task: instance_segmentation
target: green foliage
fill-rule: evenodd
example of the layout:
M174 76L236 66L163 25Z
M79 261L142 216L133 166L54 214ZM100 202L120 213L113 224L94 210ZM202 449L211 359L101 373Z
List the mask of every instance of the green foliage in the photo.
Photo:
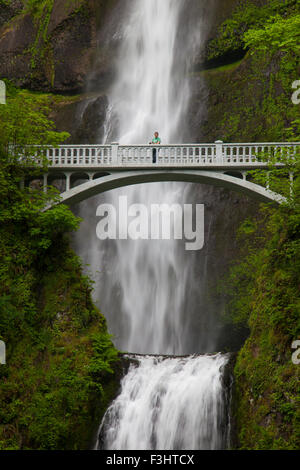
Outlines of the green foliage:
M263 28L259 29L251 29L245 33L244 38L246 48L251 48L253 53L258 50L269 51L271 50L276 51L280 50L286 52L291 51L295 53L300 52L300 14L285 19L278 15L273 17L269 18Z
M5 164L26 165L34 166L35 162L31 157L36 154L41 158L43 163L46 163L42 150L37 146L44 145L51 145L56 146L60 143L68 138L69 134L65 132L56 132L54 124L48 117L50 113L49 100L49 96L29 93L25 90L18 90L14 88L8 83L7 92L7 104L0 106L0 157L2 165ZM22 159L19 158L21 153Z
M289 2L269 1L263 6L259 8L252 2L240 2L241 13L236 12L224 23L223 28L227 29L229 22L235 22L235 27L229 30L238 34L239 39L236 43L237 36L228 33L231 40L235 43L226 45L224 37L220 35L216 40L215 47L212 57L216 56L220 57L228 52L243 48L246 40L247 47L251 49L237 67L226 69L215 69L204 72L211 95L209 106L209 115L201 130L206 140L212 140L221 139L226 142L238 141L273 142L298 140L300 134L299 119L299 107L292 102L292 83L297 79L299 72L299 51L298 47L299 39L299 2Z
M45 309L39 312L39 323L14 344L9 343L8 365L0 369L2 383L0 391L0 449L39 449L46 450L69 449L83 449L89 447L93 426L98 423L106 407L118 385L118 379L115 375L116 366L119 359L107 333L104 318L97 312L90 309L88 326L77 328L76 315L68 299L72 291L77 291L78 284L67 286L65 275L59 271L47 276L46 291L44 295ZM55 291L59 287L64 289L66 298L59 297ZM80 302L83 310L86 300L82 291ZM52 324L46 321L51 312ZM56 300L55 304L48 303L51 297ZM74 277L75 271L70 271L69 276ZM99 352L98 344L103 346ZM81 275L77 271L78 281ZM95 362L98 368L95 374Z
M107 332L105 320L93 304L91 298L92 282L81 274L81 265L79 260L69 248L69 241L66 233L77 229L80 220L65 206L59 204L47 211L42 211L48 201L59 196L51 188L46 195L41 189L20 188L20 180L29 176L39 177L46 169L47 162L37 149L43 144L56 146L68 134L55 132L53 123L48 118L49 109L47 97L32 94L9 87L8 105L0 107L0 326L0 337L7 344L7 364L0 367L0 449L66 449L89 448L92 431L115 392L118 382L115 372L118 361L118 355ZM38 162L30 157L37 151ZM27 152L22 151L27 144Z
M91 337L93 343L94 353L89 369L89 373L93 377L97 377L101 378L103 373L113 373L112 365L115 364L118 359L118 354L116 350L112 348L111 337L110 335L102 335L96 334Z
M79 225L79 219L76 219L69 209L63 205L59 205L48 211L40 213L32 225L27 228L29 228L29 232L32 242L31 246L43 249L48 249L52 242L54 240L61 234L68 232L75 231Z
M30 12L34 18L37 26L37 32L34 43L31 47L31 65L32 69L36 68L36 58L40 57L45 60L45 55L47 50L48 28L49 23L54 4L54 0L46 0L37 2L36 0L29 0L26 6L26 11Z
M46 7L53 4L53 0L24 0L24 10L26 13L30 13L34 15L34 16L41 15Z
M274 148L271 156L269 152L256 154L259 160L268 164L268 170L260 170L250 171L249 174L254 182L265 187L268 186L270 190L285 197L286 201L285 205L289 208L299 211L300 197L300 156L299 149L297 148L286 146L286 148L277 150Z
M241 50L245 47L251 47L258 44L254 39L260 37L265 43L269 38L271 45L273 41L272 35L277 34L286 26L289 31L283 31L283 43L284 47L288 46L290 48L294 42L294 38L288 36L288 32L299 34L295 28L299 22L295 15L295 23L286 20L287 17L294 15L299 12L299 4L298 0L267 0L264 5L259 5L253 0L245 0L240 2L231 16L220 26L217 37L210 42L208 58L213 59L217 58L229 52ZM274 19L277 19L278 24L276 27ZM254 42L252 43L250 39L252 37ZM277 45L281 45L280 41Z
M300 297L299 293L300 261L300 197L298 175L293 194L286 203L277 208L265 206L255 220L248 220L241 227L239 236L243 237L245 249L244 257L233 267L226 283L229 298L227 312L229 322L250 326L250 336L238 355L235 371L235 416L238 434L238 447L244 449L298 449L300 444L298 399L300 368L291 361L291 343L300 336ZM297 159L291 163L295 171L299 163ZM283 157L274 156L274 164Z
M64 233L74 230L78 227L79 221L65 206L56 206L50 211L44 213L40 211L49 201L58 198L56 191L50 190L46 195L40 190L33 190L29 188L21 189L20 181L29 177L39 177L47 168L47 161L43 153L41 145L57 145L69 135L65 133L59 133L54 130L54 123L47 118L50 111L48 104L49 100L47 96L32 95L25 91L19 91L9 86L7 105L0 107L0 197L0 221L3 225L4 235L2 239L3 249L2 253L5 253L5 244L10 242L9 237L6 241L5 233L13 232L28 238L28 243L34 255L38 256L41 250L47 250L55 240Z
M260 160L268 163L268 170L248 172L253 181L264 186L268 183L272 190L285 196L287 201L278 208L264 207L254 220L246 220L240 228L238 235L245 250L239 260L235 262L223 286L228 294L225 321L237 326L251 329L249 337L238 355L235 370L234 418L237 429L237 447L241 449L298 449L300 442L299 388L300 368L291 362L291 343L300 336L300 298L299 294L300 258L300 159L299 153L291 154L290 150L257 155ZM228 93L231 97L231 110L224 114L224 125L231 141L236 136L242 137L242 129L256 141L255 131L264 135L264 140L282 140L297 141L299 134L298 108L291 101L292 83L297 75L297 59L294 40L299 33L289 36L299 21L299 15L265 22L264 27L253 29L245 35L253 56L246 59L251 65L251 73L247 75L248 96L254 98L252 107L245 106L243 93L238 90ZM290 179L293 174L293 184L291 192ZM253 128L253 116L258 124ZM280 45L281 51L276 50Z

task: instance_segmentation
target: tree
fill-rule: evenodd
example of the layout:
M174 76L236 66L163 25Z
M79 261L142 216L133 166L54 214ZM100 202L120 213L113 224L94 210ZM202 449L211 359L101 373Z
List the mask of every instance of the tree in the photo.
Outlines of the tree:
M36 146L46 145L56 146L68 138L69 134L65 132L55 132L55 125L48 117L50 113L49 100L49 96L29 93L25 90L17 90L8 85L8 94L7 105L0 105L0 156L2 164L7 163L23 167L27 165L34 166L36 162L30 157L37 152L37 156L43 157L43 153L41 149L37 149ZM42 158L43 164L47 164L46 159ZM24 157L20 161L20 153Z
M245 47L251 49L255 52L259 50L268 51L277 51L292 52L298 54L300 53L300 14L285 18L278 15L274 16L269 19L264 27L257 29L258 28L248 30L244 35Z
M24 231L24 235L29 237L34 247L40 249L47 249L57 235L74 230L78 227L79 221L66 206L58 206L46 214L40 211L48 201L59 198L58 192L53 189L46 194L41 190L22 189L19 182L27 176L40 176L47 168L48 163L44 153L43 146L56 146L68 137L68 133L55 131L55 125L49 118L50 109L49 105L50 99L47 95L34 94L24 90L17 90L8 84L8 90L7 105L0 105L0 223L5 224L13 224L17 228Z

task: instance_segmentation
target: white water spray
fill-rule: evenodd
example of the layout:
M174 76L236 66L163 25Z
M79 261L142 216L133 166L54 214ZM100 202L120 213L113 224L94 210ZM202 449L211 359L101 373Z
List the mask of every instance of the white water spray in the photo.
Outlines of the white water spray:
M138 357L132 358L138 362L138 367L131 365L129 371L121 383L122 390L120 394L107 411L100 429L100 447L104 449L117 450L149 449L164 450L213 450L226 448L228 427L227 411L225 406L224 387L222 383L222 371L228 359L226 356L218 354L214 356L198 356L186 358Z
M178 60L178 44L176 40L181 16L184 12L185 1L179 0L134 0L131 4L122 33L122 45L118 59L117 68L117 80L110 94L111 111L108 117L107 130L113 131L113 135L123 144L144 144L148 142L154 131L159 130L164 142L169 143L175 140L178 144L182 138L180 126L189 102L189 86L185 76L188 60ZM190 50L188 58L192 59Z

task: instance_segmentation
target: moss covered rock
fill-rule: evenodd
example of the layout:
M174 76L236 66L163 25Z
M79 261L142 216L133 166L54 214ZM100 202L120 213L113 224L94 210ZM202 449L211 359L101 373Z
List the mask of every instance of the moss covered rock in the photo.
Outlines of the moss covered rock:
M299 264L296 260L299 256L299 232L292 233L291 228L294 224L299 227L299 215L293 214L293 220L288 221L287 214L279 215L274 212L268 222L270 231L263 249L256 249L257 254L242 261L240 274L236 280L240 285L244 284L244 288L239 288L240 292L237 299L242 298L250 329L250 336L238 354L234 372L235 380L234 406L233 411L236 433L235 447L240 449L277 450L300 449L300 415L299 398L300 366L292 361L292 342L299 338L300 327ZM292 252L295 260L291 261L290 256ZM248 278L247 285L243 282Z
M0 29L0 77L11 79L16 85L36 90L53 91L59 93L76 93L83 90L92 67L93 55L96 51L98 23L104 22L104 16L108 14L110 10L103 2L76 0L49 0L37 1L33 0L25 4L22 10L17 9L12 11L10 15L3 15L3 25ZM109 2L110 9L117 2Z

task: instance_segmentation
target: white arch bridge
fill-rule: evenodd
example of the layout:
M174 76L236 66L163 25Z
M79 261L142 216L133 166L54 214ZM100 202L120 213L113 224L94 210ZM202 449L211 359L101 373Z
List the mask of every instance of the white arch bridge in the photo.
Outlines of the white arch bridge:
M70 205L77 203L102 192L125 186L142 183L166 181L174 181L195 182L228 188L248 195L262 202L273 202L280 203L284 201L284 197L271 191L266 177L266 188L247 180L248 170L265 169L267 173L270 166L262 156L269 157L281 155L287 158L295 158L299 155L300 143L245 143L231 144L218 141L213 144L191 144L155 146L151 145L142 145L126 146L115 143L108 145L63 145L56 148L46 148L42 150L50 163L48 173L43 175L43 184L45 192L50 181L63 177L64 184L60 202ZM290 172L291 187L293 177ZM284 163L276 165L283 167Z

